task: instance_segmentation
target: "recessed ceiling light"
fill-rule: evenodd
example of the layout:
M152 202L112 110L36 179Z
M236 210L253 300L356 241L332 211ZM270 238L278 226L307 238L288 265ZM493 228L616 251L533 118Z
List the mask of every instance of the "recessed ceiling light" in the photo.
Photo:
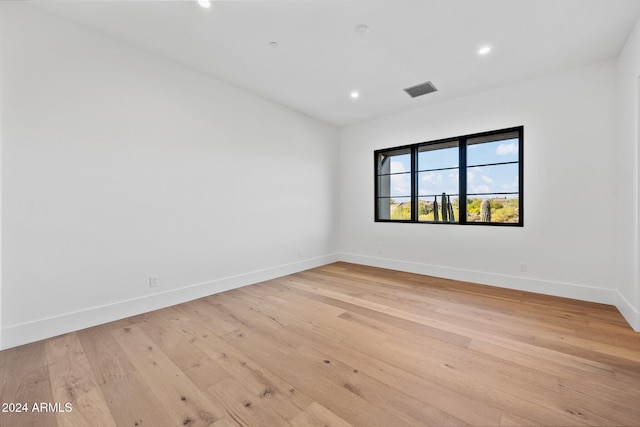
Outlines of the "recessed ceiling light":
M201 7L206 8L210 8L211 4L209 0L198 0L198 3Z
M488 54L491 50L491 47L487 46L484 46L478 50L478 54L480 55L484 55Z
M277 48L279 46L278 42L274 41L271 41L268 45L270 46L268 47Z
M353 99L356 99L360 97L359 92L355 91L353 91L350 93L350 97Z
M362 35L369 33L370 29L370 27L364 24L360 24L355 27L354 30L357 34L361 34Z

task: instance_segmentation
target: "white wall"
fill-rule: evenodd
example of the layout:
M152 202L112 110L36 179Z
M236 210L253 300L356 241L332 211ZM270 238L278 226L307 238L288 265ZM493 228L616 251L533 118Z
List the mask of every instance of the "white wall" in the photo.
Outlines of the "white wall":
M616 66L614 60L517 84L347 127L341 130L340 161L341 179L340 208L340 245L344 260L414 272L613 304L616 294L615 273L616 263L615 242L618 208L615 151L615 88ZM377 149L509 127L524 125L524 228L429 224L374 223L373 151ZM529 264L526 274L519 271L520 261Z
M616 153L617 173L616 177L619 194L618 201L622 215L617 232L617 272L616 281L619 293L617 305L636 329L640 330L640 286L638 274L639 255L638 248L640 215L638 209L639 192L638 177L639 154L638 149L640 142L638 137L640 92L640 22L639 20L618 59L617 68L617 115Z
M56 18L29 6L2 2L2 207L2 323L4 348L115 319L319 265L336 259L336 166L338 130L243 91ZM159 286L152 289L147 285L149 276L158 276Z

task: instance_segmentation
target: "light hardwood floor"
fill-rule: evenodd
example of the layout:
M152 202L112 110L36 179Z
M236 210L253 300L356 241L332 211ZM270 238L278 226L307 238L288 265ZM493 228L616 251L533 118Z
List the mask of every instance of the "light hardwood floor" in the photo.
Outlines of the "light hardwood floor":
M640 426L640 333L633 332L614 307L342 263L337 263L187 303L1 352L2 403L28 403L28 413L0 413L0 426L269 426L505 426ZM71 403L70 412L32 412L33 403Z

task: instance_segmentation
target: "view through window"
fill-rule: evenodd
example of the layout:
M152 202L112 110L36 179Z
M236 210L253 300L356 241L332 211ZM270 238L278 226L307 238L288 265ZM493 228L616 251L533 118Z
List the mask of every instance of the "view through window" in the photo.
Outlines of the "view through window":
M463 224L523 225L522 171L523 167L523 127L506 129L375 151L375 221L388 221Z

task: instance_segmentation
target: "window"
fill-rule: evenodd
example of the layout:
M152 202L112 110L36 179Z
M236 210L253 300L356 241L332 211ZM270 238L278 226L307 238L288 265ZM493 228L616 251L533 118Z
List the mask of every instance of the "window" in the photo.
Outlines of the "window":
M506 129L375 151L375 221L523 226L523 127Z

